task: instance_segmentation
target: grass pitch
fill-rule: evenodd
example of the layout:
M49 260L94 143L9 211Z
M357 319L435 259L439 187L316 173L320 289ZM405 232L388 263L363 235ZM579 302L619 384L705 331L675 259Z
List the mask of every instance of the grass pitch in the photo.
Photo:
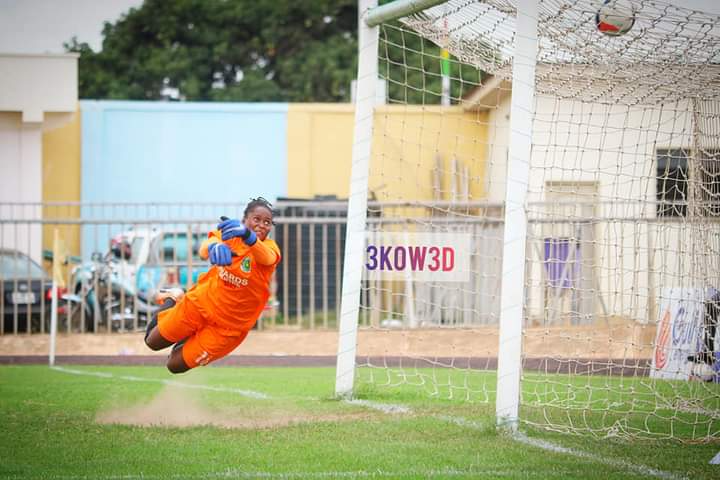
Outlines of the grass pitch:
M707 463L720 451L719 444L683 444L673 441L625 441L559 434L525 428L519 438L499 434L494 427L494 404L432 399L406 388L360 390L358 402L347 402L333 399L334 368L258 368L209 367L173 377L160 367L88 367L0 366L0 477L15 479L51 479L92 478L102 479L231 478L579 478L616 479L635 478L720 478L720 466Z

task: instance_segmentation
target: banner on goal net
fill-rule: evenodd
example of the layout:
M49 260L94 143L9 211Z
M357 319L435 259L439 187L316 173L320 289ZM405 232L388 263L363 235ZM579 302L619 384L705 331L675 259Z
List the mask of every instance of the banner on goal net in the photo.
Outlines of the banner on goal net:
M665 288L660 299L660 315L657 326L650 377L664 379L687 380L694 376L692 359L698 356L704 347L705 329L705 303L709 296L706 289L676 288ZM720 369L720 365L716 359L712 365L707 365L717 373ZM715 381L719 376L715 374Z

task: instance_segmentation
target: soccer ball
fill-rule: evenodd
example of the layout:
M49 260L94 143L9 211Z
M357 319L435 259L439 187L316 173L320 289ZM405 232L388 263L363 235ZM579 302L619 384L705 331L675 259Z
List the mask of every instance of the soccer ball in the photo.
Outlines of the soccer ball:
M631 2L628 0L605 0L597 12L595 18L596 27L602 33L609 36L619 36L627 33L633 26L635 22L635 12Z

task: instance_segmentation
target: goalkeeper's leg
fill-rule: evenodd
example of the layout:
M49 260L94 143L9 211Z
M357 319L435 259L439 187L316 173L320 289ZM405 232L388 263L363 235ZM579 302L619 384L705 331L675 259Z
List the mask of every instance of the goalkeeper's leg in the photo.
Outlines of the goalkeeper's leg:
M162 336L157 326L160 313L172 308L184 297L184 290L177 288L159 291L156 301L162 305L152 316L151 320L147 325L145 337L145 343L153 350L160 350L166 348L176 342L168 340Z
M228 355L243 342L249 332L240 332L236 335L228 335L224 332L219 331L210 325L206 325L192 335L176 344L173 348L167 363L168 370L173 373L182 373L195 367L207 365Z

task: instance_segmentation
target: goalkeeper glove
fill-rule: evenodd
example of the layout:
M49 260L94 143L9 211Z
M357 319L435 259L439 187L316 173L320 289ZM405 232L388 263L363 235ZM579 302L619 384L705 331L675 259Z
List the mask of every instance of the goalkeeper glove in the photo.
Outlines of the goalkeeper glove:
M221 236L223 241L238 237L242 239L249 247L253 245L257 242L257 237L254 231L246 227L240 220L234 219L226 219L217 225L217 229L221 231Z
M226 245L221 243L211 243L208 247L209 258L210 262L214 265L219 265L223 266L227 265L231 265L232 261L232 252L230 248Z

